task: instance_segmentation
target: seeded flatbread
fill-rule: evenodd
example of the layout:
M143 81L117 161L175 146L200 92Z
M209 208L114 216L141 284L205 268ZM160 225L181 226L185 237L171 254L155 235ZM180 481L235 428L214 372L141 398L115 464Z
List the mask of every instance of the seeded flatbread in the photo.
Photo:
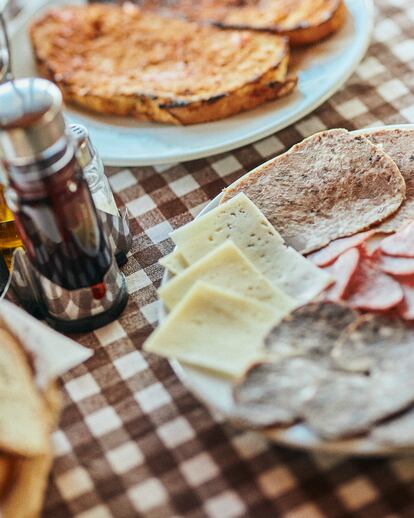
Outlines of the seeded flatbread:
M266 352L278 357L293 356L328 356L342 333L357 317L357 313L345 305L332 302L315 302L302 307L296 310L284 319L281 324L277 326L270 332L265 341Z
M334 239L354 234L381 222L396 212L404 200L406 191L404 178L391 158L363 136L355 136L342 128L319 133L294 146L286 153L261 166L225 190L221 203L243 191L257 206L287 242L302 253L308 253L321 248Z
M389 219L382 223L379 229L386 232L398 230L407 219L414 219L414 129L387 129L367 133L365 136L373 143L382 149L394 160L405 180L406 184L406 198L400 209Z

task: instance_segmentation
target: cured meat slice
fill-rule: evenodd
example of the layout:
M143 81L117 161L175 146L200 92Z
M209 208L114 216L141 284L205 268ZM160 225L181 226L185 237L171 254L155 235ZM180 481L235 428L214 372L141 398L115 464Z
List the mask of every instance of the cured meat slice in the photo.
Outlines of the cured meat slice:
M311 254L306 258L310 259L316 265L321 267L329 265L335 261L341 254L352 248L359 246L376 233L373 229L369 231L363 232L354 235L334 240L325 247L318 251Z
M394 234L383 240L381 244L381 250L386 254L391 256L408 257L414 257L414 221L410 221Z
M331 355L335 366L342 370L369 374L375 371L385 371L396 372L406 369L414 369L414 327L408 325L398 318L384 315L364 315L349 326L341 336Z
M412 446L414 443L414 410L409 410L401 416L393 419L375 427L371 433L370 437L377 442L395 446Z
M375 261L375 265L382 271L389 274L397 276L406 276L414 274L414 257L396 257L390 256L383 254L381 254L376 257Z
M405 371L398 375L394 373L384 372L370 376L356 374L333 372L320 382L314 396L303 405L302 414L308 425L321 437L327 439L334 439L356 435L369 430L375 423L409 407L414 401L414 377L409 372Z
M308 253L318 250L335 239L355 234L381 222L398 210L405 198L405 182L399 170L390 157L363 137L354 135L341 128L318 133L293 146L290 150L257 168L224 190L221 204L241 192L245 193L257 206L274 226L289 245L302 253Z
M414 320L414 283L412 279L411 282L407 281L407 282L402 281L400 284L403 291L404 297L402 303L398 307L398 312L401 317L406 320Z
M382 242L385 238L389 236L389 233L385 232L377 232L372 235L363 243L361 248L367 257L373 257L380 248Z
M254 426L268 426L276 424L289 424L296 420L304 403L313 393L319 380L326 374L326 369L311 360L302 358L292 358L288 360L276 363L263 363L250 370L244 380L234 387L233 395L236 404L233 415Z
M294 311L269 333L265 340L265 348L268 353L277 357L296 356L327 356L330 352L343 331L350 323L355 321L358 315L357 313L344 304L323 301L308 304Z
M325 268L324 268L335 280L333 286L326 291L325 296L326 300L338 301L342 299L350 282L353 275L357 269L360 258L360 251L356 248L351 248L345 252L331 265Z
M403 299L403 292L398 282L388 275L375 268L371 262L365 258L361 258L357 270L354 274L350 283L347 296L345 297L347 302L352 308L371 311L384 311L392 308L398 305Z

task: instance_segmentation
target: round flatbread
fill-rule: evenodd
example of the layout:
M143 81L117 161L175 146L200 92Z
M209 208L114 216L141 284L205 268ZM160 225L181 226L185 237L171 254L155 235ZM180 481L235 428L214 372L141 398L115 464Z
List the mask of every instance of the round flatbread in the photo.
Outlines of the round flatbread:
M291 148L288 152L276 158L253 171L225 190L222 198L223 202L243 191L258 207L288 243L302 253L308 253L319 249L335 239L352 235L381 222L398 210L405 198L405 181L397 166L389 156L363 136L356 136L343 129L336 129L316 134Z

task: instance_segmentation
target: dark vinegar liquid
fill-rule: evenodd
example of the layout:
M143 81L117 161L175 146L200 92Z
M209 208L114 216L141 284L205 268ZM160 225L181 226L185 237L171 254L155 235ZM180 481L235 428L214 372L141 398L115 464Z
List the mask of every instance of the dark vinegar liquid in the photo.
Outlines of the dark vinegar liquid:
M103 233L87 183L73 154L68 163L58 171L50 175L50 165L60 157L55 157L47 162L28 167L18 167L5 164L9 171L11 188L17 192L19 201L18 208L14 212L16 224L23 241L26 251L37 270L46 277L63 288L73 290L100 284L111 263L111 254L108 242Z

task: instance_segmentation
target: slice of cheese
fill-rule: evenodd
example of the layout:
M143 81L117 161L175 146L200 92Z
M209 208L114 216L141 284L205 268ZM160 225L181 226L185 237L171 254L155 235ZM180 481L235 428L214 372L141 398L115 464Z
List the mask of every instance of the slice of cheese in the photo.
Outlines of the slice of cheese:
M163 257L159 260L159 264L165 268L170 272L175 275L177 275L183 271L189 266L187 262L177 248L173 252Z
M217 207L200 218L174 231L171 236L188 264L192 264L222 244L226 240L231 239L262 274L268 278L271 283L301 303L306 303L314 298L332 282L332 278L326 273L293 249L285 245L280 235L259 210L243 192L228 201Z
M223 289L198 281L179 304L175 306L162 325L155 330L143 346L146 351L156 353L164 357L176 359L197 366L213 370L227 376L240 377L254 363L264 358L263 341L270 329L279 323L281 317L267 305Z
M201 280L209 284L224 288L268 304L283 317L287 314L297 305L294 300L279 289L273 286L268 279L261 274L232 241L228 240L182 272L159 290L160 297L164 302L168 309L172 309L184 296L189 291L196 281Z

